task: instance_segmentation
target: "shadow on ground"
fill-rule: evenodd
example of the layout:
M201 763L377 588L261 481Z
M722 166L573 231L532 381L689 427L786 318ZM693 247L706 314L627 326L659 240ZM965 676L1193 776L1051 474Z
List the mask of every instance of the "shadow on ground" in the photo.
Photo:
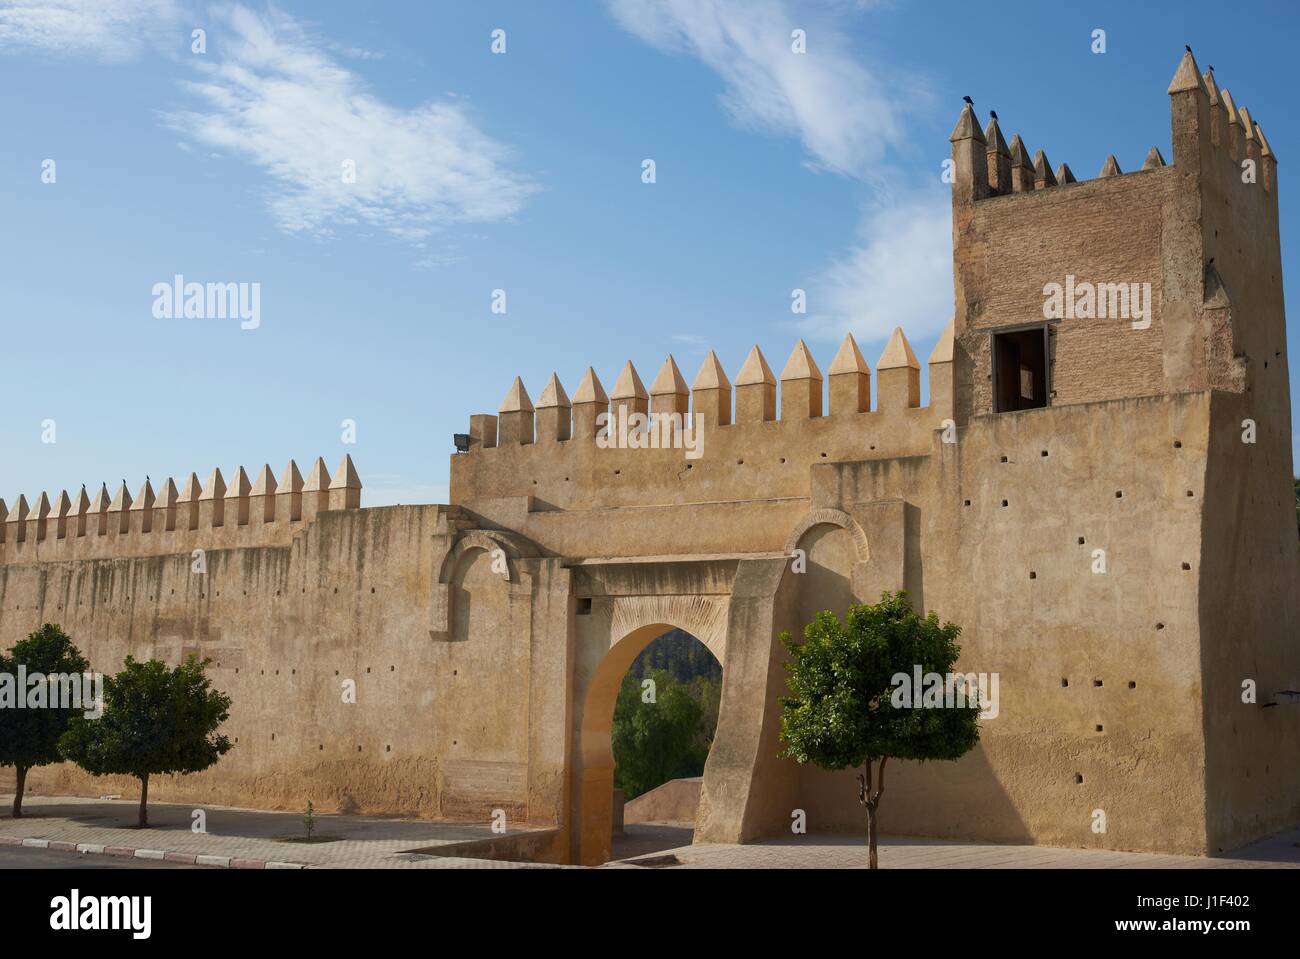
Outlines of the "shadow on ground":
M121 829L124 841L141 839L151 834L204 832L208 835L263 839L299 843L307 836L300 814L192 804L151 803L148 812L149 826L143 830L137 825L138 802L133 800L43 801L33 796L24 806L24 813L20 820L13 820L7 805L0 814L0 823L38 823L42 820L63 819L101 829ZM351 840L399 840L419 844L457 842L485 839L492 836L489 824L480 824L332 814L315 815L314 835L334 841ZM194 824L201 819L204 829L195 831Z
M693 839L694 827L689 823L638 823L626 825L624 834L614 835L612 841L612 860L617 861L630 859L690 845Z

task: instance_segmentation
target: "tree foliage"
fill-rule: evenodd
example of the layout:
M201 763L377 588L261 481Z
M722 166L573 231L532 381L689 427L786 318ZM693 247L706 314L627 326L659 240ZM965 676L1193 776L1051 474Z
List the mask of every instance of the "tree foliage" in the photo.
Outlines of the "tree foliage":
M629 668L616 703L612 730L615 764L615 783L629 800L672 779L701 776L716 729L720 704L722 666L707 646L687 632L674 628L653 641L640 653ZM643 702L641 682L653 678L656 692L654 702ZM698 706L698 711L689 707L681 697L683 693Z
M804 628L804 641L796 644L786 632L780 638L790 652L787 682L792 695L781 699L783 755L830 770L864 767L859 779L859 801L867 808L872 867L876 866L876 808L883 791L886 759L956 760L978 743L978 704L975 697L962 705L928 708L921 706L920 690L913 691L913 706L904 709L893 705L896 674L913 675L918 665L922 673L952 674L961 649L956 642L961 627L941 622L933 612L923 618L912 609L905 592L885 593L878 604L850 606L843 621L827 610L820 613Z
M665 670L651 670L648 679L654 682L654 702L645 702L643 678L629 672L625 677L617 699L611 735L615 767L615 784L629 800L672 779L697 776L702 773L712 735L712 728L704 730L705 704L687 684L679 683Z
M0 765L14 765L18 774L12 811L15 818L21 817L26 775L29 769L61 761L59 741L74 716L89 708L89 704L67 709L55 708L51 704L45 708L0 708ZM27 676L38 673L44 676L84 674L89 664L59 625L47 623L11 648L8 655L0 655L0 673L16 678L19 665L24 666ZM16 695L23 696L27 690L14 688Z
M63 753L93 775L124 774L141 779L140 826L147 826L147 789L149 775L197 772L212 766L231 746L228 738L215 732L228 717L230 698L211 687L204 671L210 660L198 661L194 658L172 669L156 659L141 663L128 656L122 671L105 679L105 700L102 718L91 720L75 716L61 741Z
M650 670L657 669L666 670L678 682L689 683L698 678L721 680L722 667L718 660L705 644L684 630L673 629L654 640L640 653L630 668L630 672L643 678L649 675Z
M891 704L894 676L902 672L910 677L918 664L924 673L952 673L961 648L955 643L961 629L953 623L941 624L933 612L923 619L911 607L905 593L883 594L880 604L851 606L843 623L834 614L823 610L804 630L804 643L794 643L787 632L780 637L791 653L788 684L793 696L781 699L783 737L788 745L784 755L832 770L861 766L868 758L889 757L914 760L950 760L959 758L978 742L977 704L964 709L895 709Z

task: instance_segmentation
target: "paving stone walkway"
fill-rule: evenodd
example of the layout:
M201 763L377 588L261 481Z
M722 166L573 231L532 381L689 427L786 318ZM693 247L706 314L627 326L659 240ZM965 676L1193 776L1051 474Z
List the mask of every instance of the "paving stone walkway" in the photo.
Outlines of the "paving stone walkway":
M1018 845L996 845L897 837L885 837L878 845L880 868L926 868L1131 869L1300 868L1300 829L1260 841L1221 857L1196 857ZM838 836L801 836L744 845L704 844L667 848L608 865L612 867L633 867L639 858L658 868L745 868L778 869L822 868L845 869L867 867L867 850L862 837ZM666 864L663 857L675 857L679 864Z
M138 805L135 801L35 796L25 799L23 819L13 820L8 814L11 797L0 796L0 844L233 868L557 868L545 865L430 854L428 850L458 843L534 835L539 830L519 827L496 837L487 825L344 815L318 815L315 834L331 841L306 843L284 841L304 835L300 814L184 804L150 803L150 829L135 828ZM1300 868L1300 830L1282 833L1219 857L1209 858L1016 845L996 845L895 837L883 838L879 850L881 868L1054 868L1077 869L1139 868ZM636 824L616 846L626 858L602 868L645 868L637 861L660 868L866 868L866 848L860 836L798 836L744 845L689 844L690 828L681 824ZM205 809L206 833L192 832L194 808Z
M233 868L528 868L530 864L444 856L413 852L470 841L508 838L537 831L529 828L509 830L502 836L493 834L487 824L450 823L363 816L317 815L314 835L331 841L306 843L285 841L305 836L301 814L185 804L149 803L149 829L137 828L138 801L33 796L24 799L23 818L15 820L7 813L13 797L0 796L0 843L18 844L96 855L104 854ZM193 832L193 811L204 809L206 832Z

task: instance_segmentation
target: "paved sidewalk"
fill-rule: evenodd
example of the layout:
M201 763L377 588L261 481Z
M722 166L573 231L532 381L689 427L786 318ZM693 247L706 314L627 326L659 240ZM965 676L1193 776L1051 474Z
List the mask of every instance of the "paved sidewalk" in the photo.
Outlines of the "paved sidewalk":
M996 845L898 837L883 838L878 844L880 868L924 868L1131 869L1300 868L1300 830L1279 834L1234 851L1228 856L1211 858L1020 845ZM867 849L862 836L804 836L778 839L742 846L722 844L684 845L613 863L609 867L628 868L640 857L655 868L741 868L786 869L817 868L846 869L867 868ZM664 860L675 856L676 863Z
M533 864L433 855L426 850L458 843L526 836L539 830L524 827L496 836L487 825L344 815L317 815L314 835L330 841L296 842L305 835L301 814L187 804L149 803L149 829L137 828L138 801L35 796L24 798L23 818L15 820L7 812L13 798L0 796L0 844L27 846L231 868L539 868ZM205 810L206 833L192 832L194 809Z
M7 815L8 801L0 795L0 844L231 868L558 868L539 864L431 854L431 850L460 843L531 838L544 831L525 827L495 836L487 825L344 815L318 815L315 834L330 841L307 843L286 841L304 836L300 814L184 804L150 803L150 829L135 828L138 806L134 801L35 796L24 800L24 818L15 821ZM1300 833L1300 829L1266 839L1221 857L1208 858L1017 845L999 845L894 837L883 838L879 848L881 868L1054 868L1077 869L1136 868L1300 868ZM797 836L744 845L689 844L689 824L635 824L615 846L624 859L603 868L866 868L867 852L859 836ZM206 833L192 832L192 812L199 807L206 812Z

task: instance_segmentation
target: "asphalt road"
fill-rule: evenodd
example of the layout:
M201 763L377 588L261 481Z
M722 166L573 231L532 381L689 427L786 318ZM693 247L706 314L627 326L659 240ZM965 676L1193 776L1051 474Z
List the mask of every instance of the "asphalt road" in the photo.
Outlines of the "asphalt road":
M27 847L9 846L0 846L0 871L7 869L179 869L210 868L156 860L130 859L98 854L85 854ZM4 875L0 874L0 883Z

